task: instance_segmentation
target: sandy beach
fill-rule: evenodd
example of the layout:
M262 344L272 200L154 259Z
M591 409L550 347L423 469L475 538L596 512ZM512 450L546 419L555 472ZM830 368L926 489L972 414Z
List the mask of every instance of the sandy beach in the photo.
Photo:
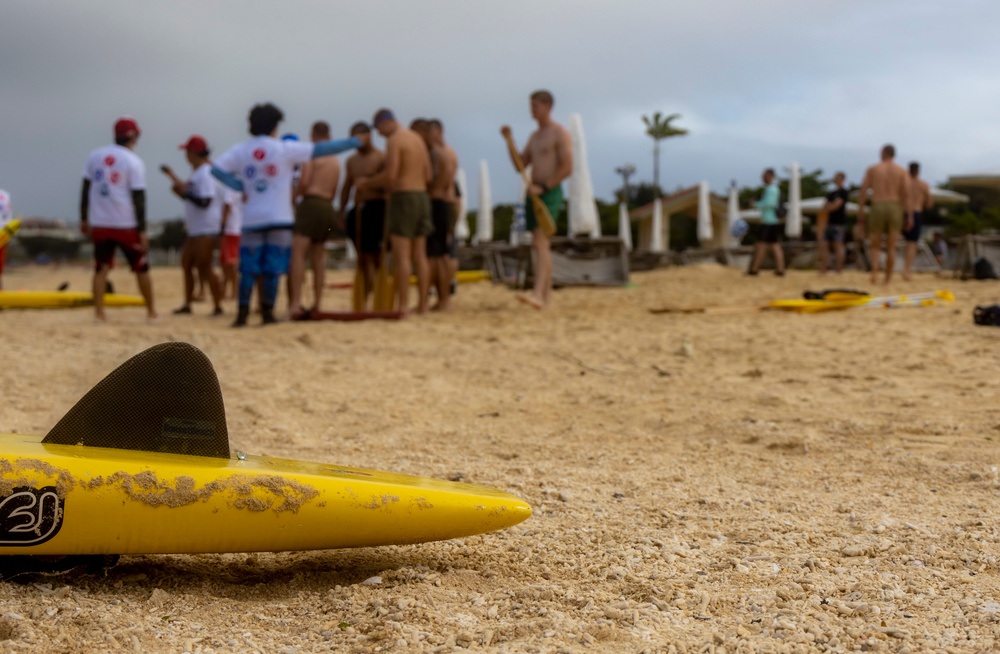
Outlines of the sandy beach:
M511 530L459 540L413 546L296 553L126 557L103 578L80 574L0 585L0 652L152 651L177 652L623 652L994 651L1000 647L1000 444L1000 380L996 365L998 329L973 325L972 307L1000 301L1000 285L923 275L888 287L894 293L952 289L958 300L945 308L868 309L813 315L752 311L652 315L650 307L728 304L752 305L833 286L871 290L863 273L823 277L801 271L752 278L719 266L694 266L634 274L629 289L560 289L550 312L527 310L505 288L485 283L462 286L453 312L392 322L296 323L231 330L232 303L225 319L211 318L205 302L190 316L169 315L182 299L178 269L153 270L161 323L147 326L142 309L109 309L110 324L93 324L91 309L0 312L6 354L0 372L0 432L44 433L93 385L129 357L158 342L187 341L202 349L215 364L225 399L234 450L467 481L513 492L533 504L534 516ZM6 289L89 289L89 269L13 267L3 276ZM120 267L111 276L119 292L135 292L135 279ZM346 310L350 291L330 290L326 307Z

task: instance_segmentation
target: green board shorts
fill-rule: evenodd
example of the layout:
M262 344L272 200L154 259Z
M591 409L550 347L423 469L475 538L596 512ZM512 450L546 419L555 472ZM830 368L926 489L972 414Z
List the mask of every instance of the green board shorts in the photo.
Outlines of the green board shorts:
M563 190L561 186L555 186L539 196L547 208L554 222L556 222L562 211L564 200ZM531 232L540 227L537 219L535 215L533 204L530 195L526 195L525 200L525 209L526 229Z
M872 202L868 226L868 235L897 234L902 231L903 223L903 211L900 203L892 200Z
M388 221L390 234L407 238L415 238L427 236L433 231L430 197L425 191L399 191L391 194L388 208L389 214Z
M294 234L308 238L313 243L323 243L329 238L334 228L335 214L331 200L317 196L306 195L302 199L295 210Z

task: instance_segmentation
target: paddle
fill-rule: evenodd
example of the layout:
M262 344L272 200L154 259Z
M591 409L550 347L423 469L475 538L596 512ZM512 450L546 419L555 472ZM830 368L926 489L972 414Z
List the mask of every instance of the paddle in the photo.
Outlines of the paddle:
M378 311L393 311L395 303L396 289L394 276L389 273L388 269L389 215L391 202L387 202L384 219L384 231L381 249L381 259L374 283L373 296L373 310Z
M927 306L935 304L938 299L944 302L951 302L955 300L954 296L950 291L944 290L939 291L904 294L892 296L876 297L871 297L864 303L859 306L866 307L885 307L908 306Z
M7 244L18 230L21 224L20 219L13 219L1 227L0 228L0 248L6 246Z
M533 209L540 228L545 235L550 238L556 233L556 225L548 209L539 196L531 191L532 183L526 172L525 166L517 149L509 129L503 129L502 133L507 145L512 159L523 180L532 204Z
M671 307L673 306L647 309L650 314L689 314L702 313L706 314L721 313L734 313L760 311L769 308L768 304L756 305L746 304L748 305L715 305L684 307Z
M361 222L363 213L364 203L357 203L354 209L355 213L356 249L356 265L353 282L352 291L352 310L356 312L365 311L367 300L361 250Z

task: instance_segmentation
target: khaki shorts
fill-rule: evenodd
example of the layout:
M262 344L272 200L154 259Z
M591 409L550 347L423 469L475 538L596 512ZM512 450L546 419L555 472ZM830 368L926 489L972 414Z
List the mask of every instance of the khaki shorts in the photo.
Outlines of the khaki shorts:
M303 197L295 211L294 234L309 238L312 243L323 243L330 237L334 227L335 213L331 201L321 197L308 195Z
M407 238L416 238L426 236L433 232L433 225L431 213L431 205L429 195L424 191L401 191L392 193L389 202L389 212L388 221L390 234Z
M870 214L868 221L868 236L886 234L897 234L902 231L903 223L903 213L902 206L898 202L889 200L873 202L871 207Z

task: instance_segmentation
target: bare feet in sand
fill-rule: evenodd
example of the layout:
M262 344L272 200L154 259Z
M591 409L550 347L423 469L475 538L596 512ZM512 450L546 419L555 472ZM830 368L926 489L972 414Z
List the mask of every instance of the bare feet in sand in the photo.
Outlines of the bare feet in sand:
M545 309L545 304L532 294L524 293L526 294L519 294L515 297L522 303L528 305L537 310Z

